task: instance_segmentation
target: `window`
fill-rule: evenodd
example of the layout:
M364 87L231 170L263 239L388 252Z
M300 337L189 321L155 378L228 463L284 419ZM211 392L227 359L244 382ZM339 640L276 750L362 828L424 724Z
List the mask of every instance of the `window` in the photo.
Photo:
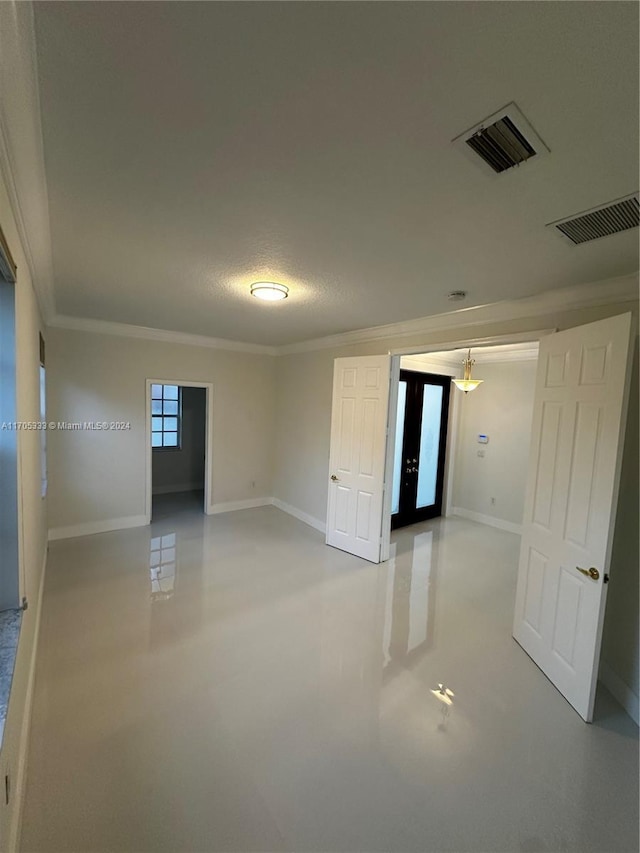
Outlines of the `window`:
M181 446L181 419L182 409L181 390L179 386L173 385L151 384L151 398L152 448L156 450L179 450Z

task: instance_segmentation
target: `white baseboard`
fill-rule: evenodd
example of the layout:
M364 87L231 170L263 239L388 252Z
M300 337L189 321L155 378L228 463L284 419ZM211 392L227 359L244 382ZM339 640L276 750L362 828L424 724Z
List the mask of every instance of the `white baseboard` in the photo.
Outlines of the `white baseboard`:
M196 483L189 483L159 486L152 488L152 495L158 495L196 491L204 491L204 482Z
M48 537L49 541L71 538L143 526L149 524L145 515L137 515L125 517L110 519L104 521L90 522L65 527L61 527L49 529Z
M20 840L24 800L27 776L27 765L30 739L35 679L43 597L47 559L46 545L44 555L37 600L35 606L35 619L34 630L25 698L17 757L14 806L8 828L7 843L6 850L10 853L16 853L20 848Z
M605 661L601 660L599 671L599 679L619 703L636 724L640 726L639 697L630 688Z
M271 505L274 498L268 497L257 498L226 502L222 502L208 505L207 510L207 515L216 514Z
M487 525L513 533L518 535L522 535L522 526L499 518L479 513L459 507L452 507L450 511L452 515L456 515L473 521Z
M326 524L320 520L300 510L295 507L284 502L277 498L274 498L272 502L275 507L291 515L297 519L309 525L320 532L325 533L326 531Z

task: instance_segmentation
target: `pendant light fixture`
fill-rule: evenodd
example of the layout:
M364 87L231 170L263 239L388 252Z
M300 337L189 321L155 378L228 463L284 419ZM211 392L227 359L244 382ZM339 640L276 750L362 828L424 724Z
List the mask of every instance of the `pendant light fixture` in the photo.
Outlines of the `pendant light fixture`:
M466 394L470 391L475 390L484 380L471 379L471 369L475 361L470 358L470 348L466 358L463 362L464 368L464 374L462 379L452 379L457 388L461 390Z

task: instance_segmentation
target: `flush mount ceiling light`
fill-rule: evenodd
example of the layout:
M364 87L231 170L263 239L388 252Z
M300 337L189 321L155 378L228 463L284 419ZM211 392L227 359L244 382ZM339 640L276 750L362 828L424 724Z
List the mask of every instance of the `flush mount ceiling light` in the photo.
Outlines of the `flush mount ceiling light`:
M463 360L464 372L463 379L452 379L457 388L461 390L466 394L470 391L475 390L484 380L475 380L471 378L471 369L476 360L471 360L469 348L467 358Z
M250 288L251 295L259 299L266 301L276 301L286 299L290 288L282 284L274 282L266 282L262 281L253 283Z

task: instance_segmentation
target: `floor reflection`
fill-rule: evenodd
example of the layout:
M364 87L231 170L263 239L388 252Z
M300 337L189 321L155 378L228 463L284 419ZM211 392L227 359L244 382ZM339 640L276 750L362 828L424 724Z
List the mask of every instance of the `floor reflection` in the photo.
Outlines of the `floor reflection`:
M151 596L152 600L166 600L173 595L176 583L177 565L177 554L176 533L174 532L162 536L152 537L150 541L150 557L149 562L150 568Z
M392 543L388 569L383 644L385 677L391 676L397 668L410 665L413 660L421 656L432 646L434 634L436 561L435 554L437 544L432 529L411 535L405 532L400 540Z
M460 519L437 519L395 532L392 560L376 566L326 546L322 536L271 506L205 518L196 506L192 512L168 513L142 528L52 543L47 573L30 750L22 849L33 853L57 850L148 851L205 850L388 851L569 850L579 853L637 850L637 728L620 711L610 727L586 726L510 636L519 542L515 535ZM593 779L602 780L602 809L593 810Z

